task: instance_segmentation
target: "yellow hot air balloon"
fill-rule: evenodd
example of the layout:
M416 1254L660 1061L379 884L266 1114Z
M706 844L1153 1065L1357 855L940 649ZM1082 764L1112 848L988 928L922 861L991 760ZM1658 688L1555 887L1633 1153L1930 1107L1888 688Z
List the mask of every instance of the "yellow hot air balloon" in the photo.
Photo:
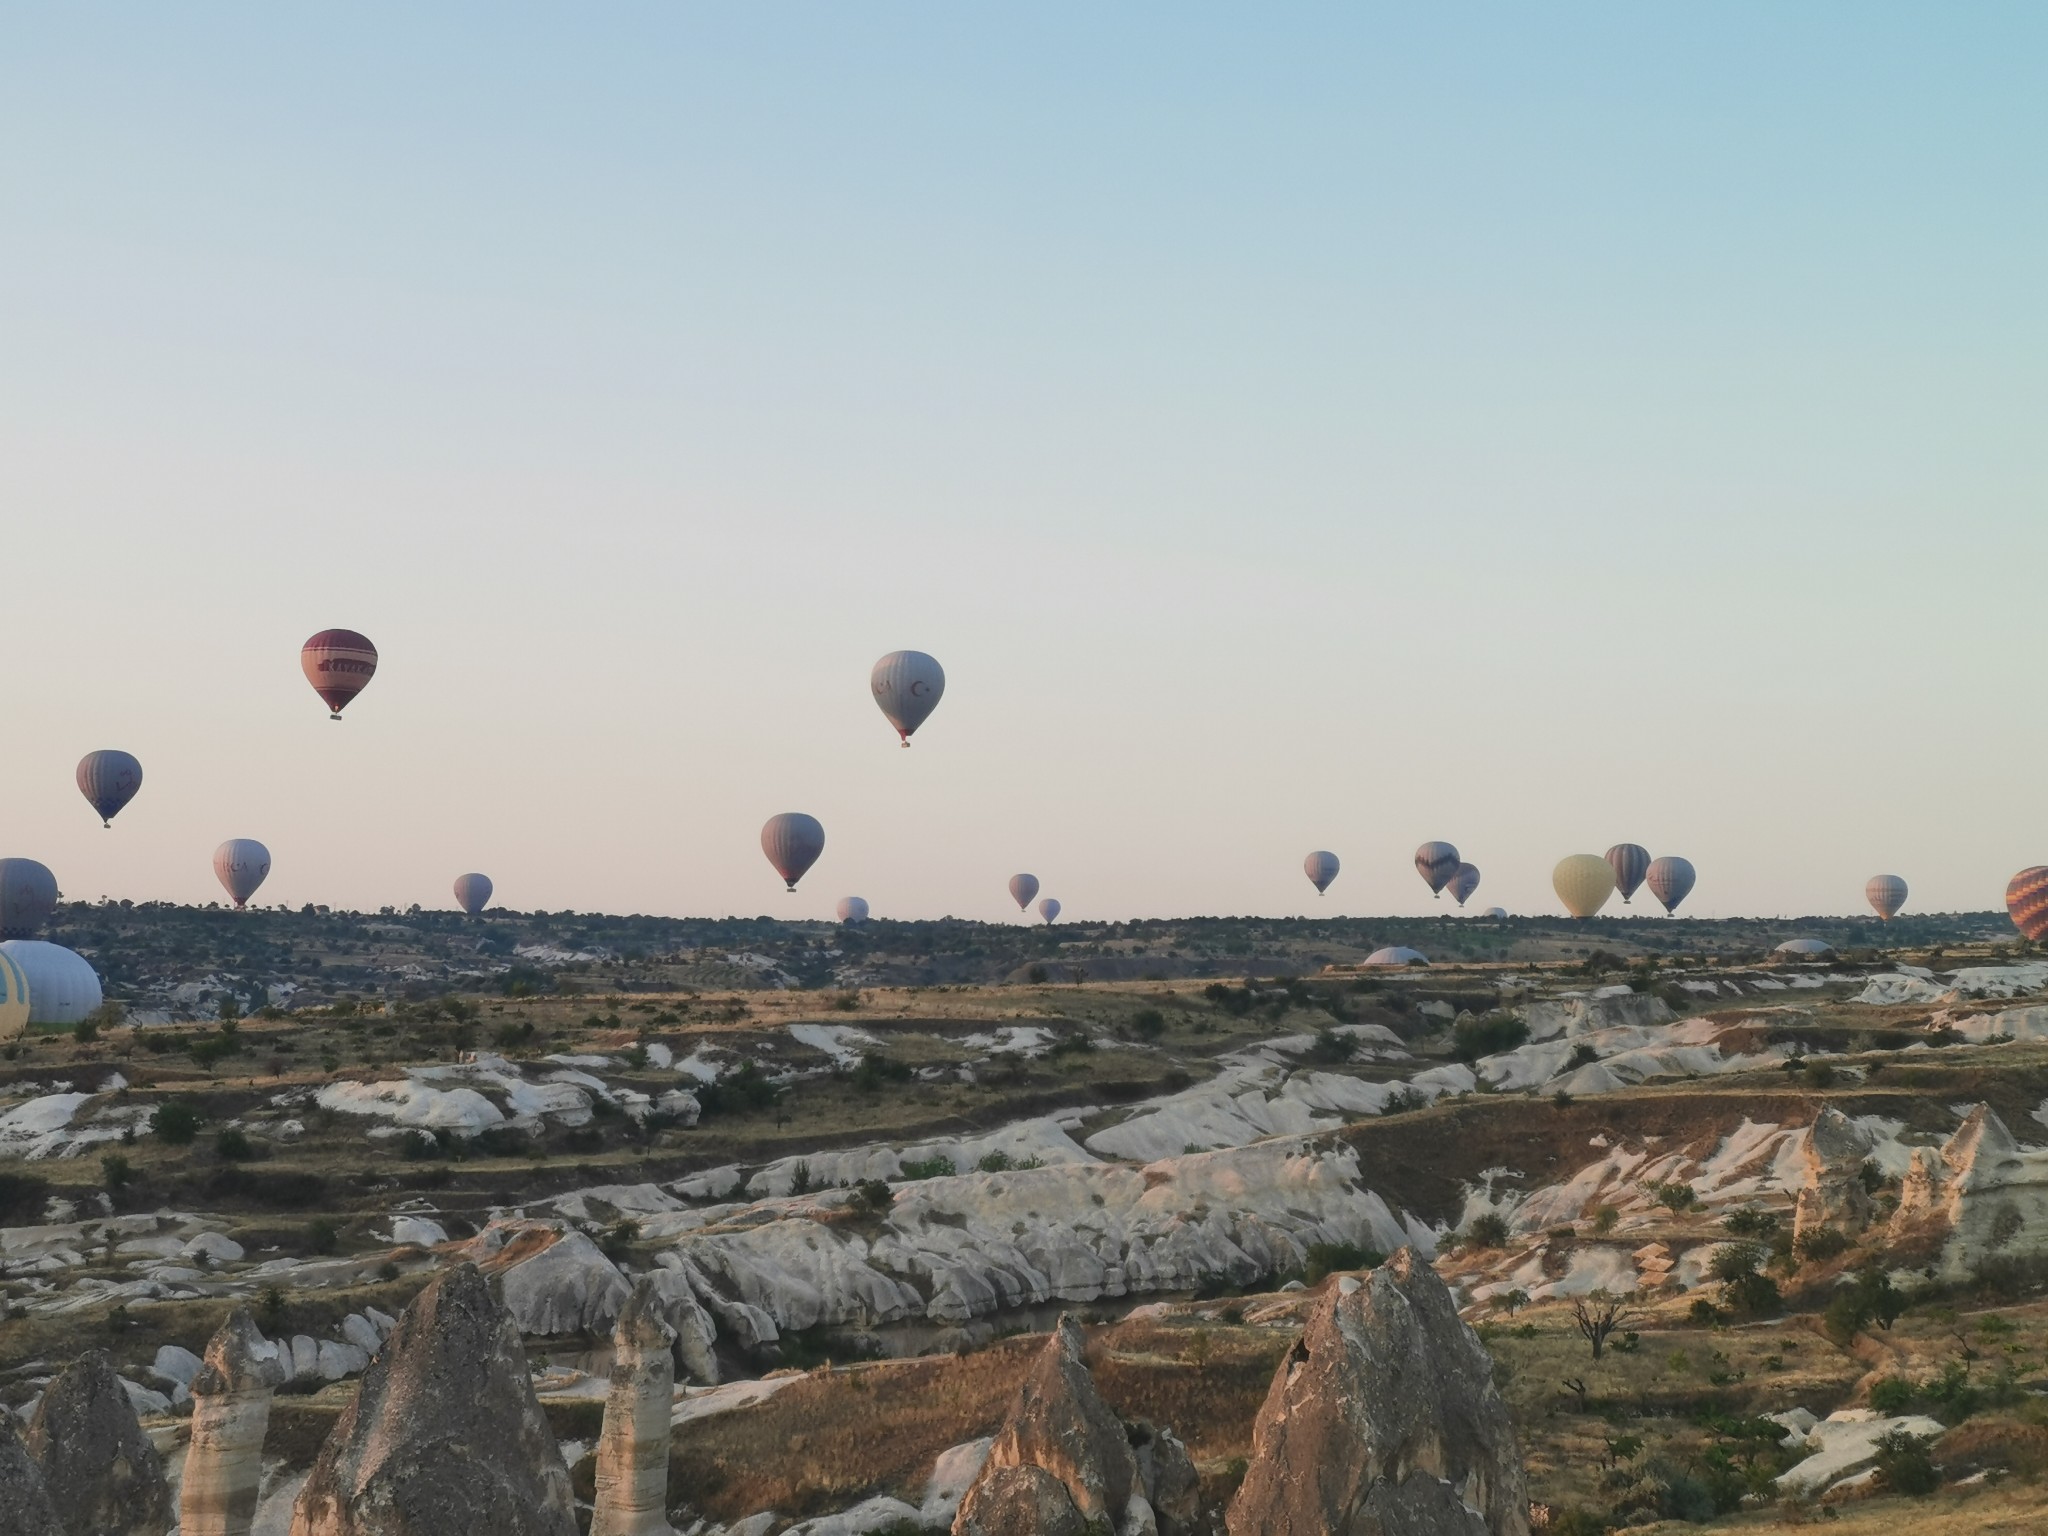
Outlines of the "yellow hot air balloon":
M1553 886L1561 902L1575 918L1584 919L1596 914L1616 889L1615 871L1603 856L1588 854L1568 856L1558 864L1553 873Z
M12 1040L23 1033L30 1020L29 986L26 975L20 966L11 956L0 954L0 1041Z

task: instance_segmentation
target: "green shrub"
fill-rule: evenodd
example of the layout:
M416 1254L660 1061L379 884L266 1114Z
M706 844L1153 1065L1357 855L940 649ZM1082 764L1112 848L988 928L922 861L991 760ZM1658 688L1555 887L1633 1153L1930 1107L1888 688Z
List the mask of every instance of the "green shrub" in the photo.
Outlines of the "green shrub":
M1895 1417L1903 1414L1914 1400L1915 1390L1911 1382L1899 1377L1887 1377L1874 1384L1869 1393L1869 1406L1883 1417Z
M1876 1479L1885 1489L1912 1497L1923 1497L1935 1491L1941 1480L1930 1453L1931 1439L1915 1436L1904 1429L1895 1429L1880 1437L1876 1446Z
M1377 1250L1351 1243L1316 1243L1306 1249L1303 1276L1305 1283L1314 1286L1333 1273L1375 1268L1385 1261L1385 1255Z
M230 1126L220 1131L215 1142L215 1153L222 1158L233 1161L247 1161L254 1158L255 1150L244 1131L238 1127Z
M1481 1249L1496 1249L1505 1246L1509 1238L1509 1231L1505 1218L1496 1212L1488 1211L1474 1218L1465 1230L1464 1237L1469 1246Z
M1490 1013L1482 1017L1462 1019L1454 1025L1451 1055L1456 1060L1469 1064L1483 1057L1511 1050L1526 1042L1529 1036L1528 1026L1522 1021L1508 1014Z
M1135 1014L1129 1022L1130 1032L1137 1038L1147 1041L1157 1040L1165 1032L1166 1022L1163 1014L1159 1009L1147 1007Z
M958 1170L952 1159L942 1154L938 1154L926 1159L904 1161L901 1167L901 1177L906 1181L919 1181L932 1178L953 1176Z
M1810 1263L1821 1263L1840 1255L1851 1247L1851 1240L1839 1230L1820 1226L1801 1235L1795 1241L1795 1251L1802 1261Z
M170 1098L158 1106L151 1119L151 1129L163 1140L172 1145L190 1145L196 1138L202 1119L196 1106L184 1098Z

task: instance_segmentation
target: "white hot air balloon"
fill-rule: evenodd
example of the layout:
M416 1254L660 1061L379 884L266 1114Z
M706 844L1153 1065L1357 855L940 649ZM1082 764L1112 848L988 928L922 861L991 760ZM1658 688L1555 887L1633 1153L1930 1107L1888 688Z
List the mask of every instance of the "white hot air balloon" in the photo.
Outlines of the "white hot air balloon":
M1320 894L1324 893L1338 875L1340 866L1338 858L1333 852L1318 850L1307 855L1304 861L1305 873Z
M1907 898L1908 890L1906 882L1896 875L1879 875L1871 878L1866 885L1865 892L1867 900L1880 919L1887 922L1901 910Z
M1009 892L1021 912L1027 910L1040 889L1040 882L1036 876L1028 873L1021 873L1011 877L1008 886Z
M214 854L213 865L217 877L233 899L236 909L240 910L261 885L271 869L270 853L260 842L245 838L235 838L222 843Z
M1057 899L1048 897L1041 900L1038 904L1038 910L1043 922L1049 925L1056 921L1062 909L1061 902Z
M909 747L910 737L936 708L945 690L945 674L936 658L915 650L899 650L884 656L876 663L871 674L871 690L878 706L898 733L903 747Z
M480 873L471 872L458 876L453 885L453 893L462 910L470 916L480 915L484 911L491 899L494 887L489 877Z
M870 912L869 904L865 899L855 896L841 898L837 905L837 920L843 925L853 926L864 922L868 919Z
M42 940L19 939L0 942L0 953L13 961L27 979L30 1004L29 1023L69 1025L83 1021L101 1007L103 996L101 981L91 964L73 950Z

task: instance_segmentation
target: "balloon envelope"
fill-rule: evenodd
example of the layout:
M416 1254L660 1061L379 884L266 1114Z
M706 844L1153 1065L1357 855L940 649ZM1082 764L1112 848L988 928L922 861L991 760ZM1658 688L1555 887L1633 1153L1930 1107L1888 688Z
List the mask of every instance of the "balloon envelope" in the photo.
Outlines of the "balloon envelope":
M1509 915L1507 910L1498 906L1487 908L1482 915L1489 919L1506 919Z
M1865 889L1866 899L1882 920L1888 921L1902 909L1908 894L1907 883L1897 875L1877 875L1868 880Z
M307 680L331 710L331 718L339 719L341 710L368 685L376 670L379 655L371 641L356 631L337 628L322 631L308 639L302 647L301 662Z
M1798 938L1785 941L1775 947L1774 953L1789 957L1819 957L1835 954L1833 946L1822 940L1811 938Z
M1008 883L1009 892L1021 911L1027 910L1040 889L1040 883L1036 875L1021 873L1012 877Z
M785 881L787 890L794 891L799 880L815 863L824 848L825 834L820 822L805 813L782 813L769 819L762 829L761 844L767 859Z
M28 1027L30 1013L29 989L26 976L17 962L0 952L0 1041L13 1040Z
M1448 842L1434 841L1423 844L1417 849L1414 859L1416 869L1434 893L1440 893L1455 872L1460 861L1458 850Z
M855 896L841 898L837 906L837 915L840 923L846 925L856 925L867 920L870 912L869 904L865 899Z
M1060 901L1054 898L1046 897L1038 903L1038 910L1043 921L1047 924L1053 923L1058 917L1062 909Z
M1480 885L1481 874L1476 865L1460 862L1446 887L1461 908Z
M1556 866L1553 873L1553 886L1560 900L1574 918L1584 919L1596 914L1615 890L1614 871L1604 857L1587 854L1568 856Z
M1340 866L1338 858L1334 853L1326 851L1315 851L1306 856L1304 863L1305 873L1320 895L1338 875Z
M482 913L491 899L494 889L493 882L484 874L471 872L461 875L454 882L453 891L458 904L468 915L478 915Z
M1643 882L1652 861L1649 852L1639 844L1624 843L1615 845L1608 850L1605 857L1614 874L1616 887L1626 904Z
M1653 861L1646 874L1646 883L1669 915L1682 902L1694 887L1696 876L1694 868L1690 862L1682 857L1666 856Z
M2009 883L2006 894L2007 910L2016 927L2029 940L2039 942L2048 939L2048 866L2034 866L2017 873Z
M29 1023L74 1025L92 1015L103 1003L102 980L88 961L71 949L42 940L18 939L0 942L0 953L15 963L26 978L30 1002Z
M213 865L217 877L233 899L236 908L241 909L264 881L270 869L270 854L263 844L252 839L236 838L222 843L214 854Z
M1370 966L1401 966L1428 963L1425 956L1413 949L1401 946L1387 946L1374 951L1361 963Z
M79 763L76 770L76 781L81 792L101 817L105 826L134 797L143 778L140 762L128 753L113 748L90 752Z
M907 748L910 737L938 705L946 686L943 670L935 658L920 651L904 650L888 653L875 664L871 674L871 689L876 702Z
M58 900L58 888L53 873L37 860L23 858L0 858L0 939L29 938L49 918Z

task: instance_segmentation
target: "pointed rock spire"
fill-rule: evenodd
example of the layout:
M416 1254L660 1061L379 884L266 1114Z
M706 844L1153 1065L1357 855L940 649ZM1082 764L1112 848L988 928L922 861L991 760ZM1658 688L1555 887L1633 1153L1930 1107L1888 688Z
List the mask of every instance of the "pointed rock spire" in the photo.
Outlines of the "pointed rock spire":
M0 1531L13 1536L66 1536L54 1505L44 1485L41 1472L22 1441L13 1412L0 1405Z
M105 1351L93 1350L78 1358L49 1384L31 1422L26 1442L67 1536L163 1536L171 1521L171 1494L160 1457L146 1435Z

